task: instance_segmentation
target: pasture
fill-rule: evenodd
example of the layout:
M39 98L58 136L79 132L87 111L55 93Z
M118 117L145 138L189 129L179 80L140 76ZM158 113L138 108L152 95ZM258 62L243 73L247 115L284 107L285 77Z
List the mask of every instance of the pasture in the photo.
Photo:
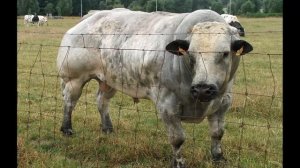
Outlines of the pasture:
M61 134L60 129L63 112L63 103L59 78L57 77L56 58L62 36L66 31L80 21L80 17L64 17L64 19L48 20L48 26L24 26L22 16L17 21L17 91L18 95L17 106L17 127L18 167L23 168L32 167L97 168L107 167L112 168L142 168L147 167L156 168L169 167L172 151L168 141L166 132L152 102L143 99L136 105L130 97L119 92L111 101L110 113L115 130L114 134L106 135L101 132L100 125L100 117L97 109L95 96L97 91L98 85L96 81L90 81L84 88L82 95L73 112L73 127L75 134L71 137L66 137ZM282 18L244 18L238 17L246 32L246 36L241 38L253 44L254 50L242 58L237 74L233 92L234 97L232 106L226 116L225 133L222 140L224 155L227 159L227 163L219 167L258 168L273 168L282 167L282 143L283 139L282 126ZM182 154L186 158L187 166L191 168L207 168L216 167L211 163L210 146L210 139L206 120L199 124L182 123L187 135Z

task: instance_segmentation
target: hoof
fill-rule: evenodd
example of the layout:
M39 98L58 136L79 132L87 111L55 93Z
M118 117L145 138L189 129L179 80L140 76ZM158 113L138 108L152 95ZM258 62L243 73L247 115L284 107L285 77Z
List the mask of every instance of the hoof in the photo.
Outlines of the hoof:
M69 136L73 135L73 133L72 129L68 129L63 128L59 129L62 131L64 135Z
M107 129L102 129L102 132L106 134L110 134L113 133L113 128L105 128Z
M219 162L226 161L226 159L222 154L218 154L214 156L213 157L213 162Z
M185 163L184 165L184 161L181 157L181 159L177 159L173 158L171 165L171 168L186 168Z

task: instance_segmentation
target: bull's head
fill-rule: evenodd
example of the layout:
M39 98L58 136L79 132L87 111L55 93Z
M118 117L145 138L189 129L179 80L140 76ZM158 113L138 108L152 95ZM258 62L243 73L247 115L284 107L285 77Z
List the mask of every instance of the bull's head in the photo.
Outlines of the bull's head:
M184 60L188 60L190 69L193 73L193 78L190 90L190 92L193 98L202 102L206 102L210 101L226 91L228 82L232 80L239 63L240 55L243 55L253 50L253 47L247 42L238 38L237 33L237 29L232 27L225 23L211 22L207 22L203 23L199 23L193 27L192 34L189 41L185 40L176 40L170 43L166 46L166 50L179 56L183 56Z

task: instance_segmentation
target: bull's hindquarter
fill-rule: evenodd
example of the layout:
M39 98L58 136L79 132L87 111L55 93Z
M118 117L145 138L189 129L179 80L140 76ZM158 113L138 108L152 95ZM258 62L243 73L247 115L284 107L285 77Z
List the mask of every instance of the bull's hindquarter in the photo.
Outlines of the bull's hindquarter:
M85 83L92 79L96 79L99 83L99 88L97 96L97 101L98 109L101 115L102 127L102 132L109 133L113 131L112 123L109 114L109 101L114 95L117 90L122 92L134 98L143 98L152 100L155 104L165 125L171 145L173 149L173 159L172 163L173 167L184 167L184 159L181 157L180 150L185 138L184 132L180 121L193 122L201 122L207 115L209 123L212 142L211 147L212 155L214 160L218 160L223 159L220 142L224 131L224 114L228 109L231 102L231 96L228 92L232 86L232 80L228 81L229 83L217 97L210 101L206 102L197 101L191 97L190 91L193 76L185 63L183 58L166 51L165 48L170 42L176 39L190 39L189 33L197 22L212 21L226 22L216 13L209 10L198 11L190 14L182 14L156 13L152 14L141 12L133 12L125 9L120 11L103 11L96 13L85 19L68 31L62 40L57 59L57 65L60 77L61 77L63 94L65 103L64 108L64 117L61 130L64 134L69 135L73 133L71 121L72 112L80 96Z

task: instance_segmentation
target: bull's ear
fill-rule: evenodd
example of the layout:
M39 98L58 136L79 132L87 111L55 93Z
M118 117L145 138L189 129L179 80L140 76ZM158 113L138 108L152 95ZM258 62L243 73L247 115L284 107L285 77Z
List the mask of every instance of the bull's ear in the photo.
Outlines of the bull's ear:
M189 42L185 40L176 40L174 41L173 41L166 46L166 50L171 53L177 55L184 55L186 54L189 47Z
M231 50L237 53L235 54L237 55L243 55L252 51L253 49L252 45L247 42L248 41L241 40L238 40L234 41L231 45Z

